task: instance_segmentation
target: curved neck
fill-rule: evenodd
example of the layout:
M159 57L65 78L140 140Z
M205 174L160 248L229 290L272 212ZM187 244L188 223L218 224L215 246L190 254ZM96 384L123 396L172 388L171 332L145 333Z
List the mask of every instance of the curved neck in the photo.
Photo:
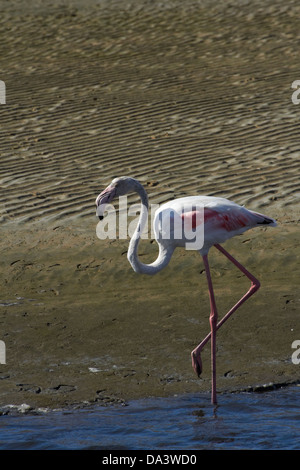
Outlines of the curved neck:
M129 246L127 257L131 265L135 272L139 273L152 275L155 274L164 268L169 262L173 253L174 249L173 247L159 243L159 254L157 258L153 263L149 264L145 264L140 261L138 257L138 247L141 236L142 233L148 220L148 207L149 207L147 194L142 185L138 184L135 189L141 198L141 210L139 219L137 227L130 241Z

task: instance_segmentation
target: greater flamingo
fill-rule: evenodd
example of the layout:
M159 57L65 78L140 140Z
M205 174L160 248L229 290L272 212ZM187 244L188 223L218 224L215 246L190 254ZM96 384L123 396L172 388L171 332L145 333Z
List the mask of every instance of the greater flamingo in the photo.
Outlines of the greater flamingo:
M130 242L127 256L130 263L135 272L153 275L167 266L176 247L186 247L191 240L191 231L196 238L197 233L202 233L203 243L198 250L203 259L208 285L210 301L210 332L196 348L191 352L192 364L195 372L199 377L202 371L201 352L205 344L211 339L211 361L212 387L211 400L213 404L217 404L216 381L216 331L260 286L259 281L243 266L224 249L220 244L230 238L256 226L267 225L276 226L275 220L262 214L249 210L244 207L224 198L205 196L195 196L176 199L164 204L157 210L153 221L155 238L159 246L159 254L156 260L150 264L144 264L139 260L137 251L141 235L148 220L148 196L142 184L135 179L130 177L114 178L110 184L96 199L97 214L102 221L105 204L111 203L113 199L135 191L141 197L141 209L138 223ZM230 260L251 282L251 286L244 296L231 308L219 322L208 260L208 251L213 245ZM183 226L188 227L183 233ZM177 234L182 233L180 238ZM181 227L181 232L177 230Z

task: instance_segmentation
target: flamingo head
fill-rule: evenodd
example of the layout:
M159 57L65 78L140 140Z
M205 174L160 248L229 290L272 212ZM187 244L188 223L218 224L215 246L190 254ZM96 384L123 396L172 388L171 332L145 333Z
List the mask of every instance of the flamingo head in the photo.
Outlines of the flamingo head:
M101 221L104 217L103 215L106 204L111 203L115 198L128 193L134 191L136 182L133 178L127 177L120 177L112 180L109 186L105 189L97 196L96 201L96 213Z

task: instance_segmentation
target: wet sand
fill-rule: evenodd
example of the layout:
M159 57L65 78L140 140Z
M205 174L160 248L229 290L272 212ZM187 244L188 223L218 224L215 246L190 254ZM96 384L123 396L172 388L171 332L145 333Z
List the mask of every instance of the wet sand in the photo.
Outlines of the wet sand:
M1 249L0 339L6 344L6 364L0 364L0 405L28 403L31 407L57 407L88 403L122 403L130 398L210 391L210 346L203 351L203 377L198 380L191 367L190 352L209 331L209 304L205 274L199 254L178 250L165 270L151 278L134 274L126 258L128 240L99 240L96 235L95 198L114 176L129 175L141 180L148 192L151 204L193 194L221 195L278 219L278 228L256 229L227 242L225 247L261 280L261 289L218 332L217 378L219 391L249 390L266 383L283 384L299 381L299 366L291 362L293 340L300 340L299 321L299 127L300 107L291 102L291 83L299 78L299 7L296 2L237 2L167 2L141 2L83 2L13 2L1 7L0 77L7 85L6 105L0 105L1 126L0 141ZM210 258L220 317L248 288L248 281L215 250L211 250ZM144 263L156 259L157 246L151 239L142 241L139 252Z

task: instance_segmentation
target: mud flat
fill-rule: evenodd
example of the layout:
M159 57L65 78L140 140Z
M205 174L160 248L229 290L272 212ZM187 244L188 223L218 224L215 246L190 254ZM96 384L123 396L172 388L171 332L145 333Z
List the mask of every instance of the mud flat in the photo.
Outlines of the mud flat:
M278 228L253 230L226 243L226 247L261 280L261 289L218 333L218 390L252 389L267 384L287 384L299 380L299 365L292 363L292 343L299 338L299 128L300 108L293 104L291 84L299 78L298 59L300 38L298 29L299 7L296 2L222 2L142 2L11 2L1 8L0 79L6 82L6 105L0 105L1 288L0 301L0 338L6 345L6 364L0 364L0 406L25 403L32 407L56 407L87 403L121 403L130 398L210 391L210 347L203 352L203 376L198 380L191 367L190 352L209 331L209 306L205 275L200 255L178 250L167 269L152 278L135 275L126 259L128 240L99 240L96 235L95 197L115 176L130 175L143 182L151 202L159 204L172 198L195 194L221 195L278 219ZM247 289L249 283L213 249L210 256L220 317ZM142 241L139 254L146 263L157 257L156 245L151 239Z

